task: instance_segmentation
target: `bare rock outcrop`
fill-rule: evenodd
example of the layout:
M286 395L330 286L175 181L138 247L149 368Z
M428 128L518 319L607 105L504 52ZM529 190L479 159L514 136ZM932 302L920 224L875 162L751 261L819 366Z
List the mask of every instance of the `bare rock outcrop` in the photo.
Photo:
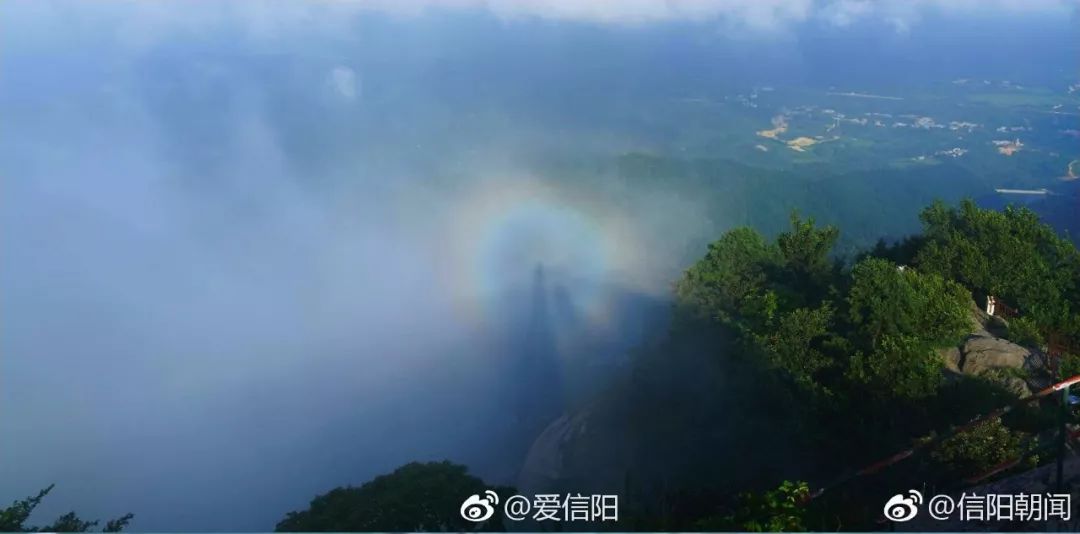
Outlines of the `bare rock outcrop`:
M529 449L518 476L517 487L520 491L532 494L559 492L569 489L578 492L610 493L622 491L627 466L627 430L620 418L594 405L560 417L546 427Z
M549 490L563 477L568 470L574 439L583 435L587 432L591 411L583 411L573 415L563 415L550 424L537 438L529 450L520 472L517 485L520 489L536 492L544 492Z
M973 307L972 316L974 330L959 345L941 351L947 369L957 374L999 379L1019 395L1026 395L1049 384L1047 373L1046 357L1040 350L1022 346L997 336L992 332L998 332L996 318L988 316L983 311Z

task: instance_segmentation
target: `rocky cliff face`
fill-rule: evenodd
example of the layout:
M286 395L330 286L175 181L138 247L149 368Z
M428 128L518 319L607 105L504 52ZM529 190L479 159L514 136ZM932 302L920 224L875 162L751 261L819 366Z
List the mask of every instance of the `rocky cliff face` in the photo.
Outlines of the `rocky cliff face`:
M557 418L534 441L527 454L518 477L517 488L526 494L577 492L623 494L627 470L632 463L630 456L631 443L628 438L632 431L621 410L606 408L599 403Z
M698 338L687 336L653 350L640 360L590 405L564 415L550 424L531 445L518 478L518 489L526 493L563 492L613 493L644 503L656 503L661 495L674 490L711 491L751 487L758 481L781 480L785 477L807 477L817 463L805 457L798 428L787 424L783 410L790 407L789 401L762 397L757 376L740 359L721 357L716 353L731 350L722 334L714 332Z
M565 477L572 463L574 441L587 437L589 421L592 417L592 411L583 411L573 415L563 415L553 422L539 435L530 448L522 467L517 484L519 490L531 493L545 493L558 485L559 481Z

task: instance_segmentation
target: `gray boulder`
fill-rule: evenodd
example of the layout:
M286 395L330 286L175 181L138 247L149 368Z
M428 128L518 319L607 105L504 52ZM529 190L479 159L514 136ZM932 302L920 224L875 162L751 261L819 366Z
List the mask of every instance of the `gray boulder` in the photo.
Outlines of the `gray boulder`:
M959 345L941 351L947 369L957 374L976 376L998 380L1021 396L1031 394L1035 390L1048 385L1046 358L1041 351L1022 346L994 335L986 329L986 318L973 313L973 319L977 326L969 336Z

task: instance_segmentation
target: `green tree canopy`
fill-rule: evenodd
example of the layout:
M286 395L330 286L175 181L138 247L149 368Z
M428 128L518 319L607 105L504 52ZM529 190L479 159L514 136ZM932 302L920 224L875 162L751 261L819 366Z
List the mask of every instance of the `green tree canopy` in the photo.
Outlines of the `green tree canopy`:
M972 294L989 293L1020 309L1021 317L1009 321L1009 337L1031 345L1071 335L1063 346L1080 338L1080 256L1071 243L1057 236L1028 210L990 211L966 201L955 208L936 203L921 213L925 232L890 245L882 241L847 269L833 254L839 231L792 215L790 227L771 242L751 228L738 228L723 234L675 285L678 305L722 324L735 341L722 353L739 364L730 366L753 377L754 391L770 401L759 406L761 417L777 417L787 427L799 427L800 447L818 462L848 469L846 459L888 453L913 436L929 435L1001 405L1016 395L984 377L958 376L946 386L942 348L957 345L975 328ZM945 442L926 467L950 479L969 475L1023 452L1026 437L996 422ZM709 529L782 530L802 528L800 509L789 507L805 490L790 484L775 491L742 498L737 514L708 516L696 526ZM685 335L689 346L700 323L687 321L687 329L673 330L673 336ZM1080 366L1080 355L1061 358L1062 373ZM1023 423L1037 431L1041 422ZM711 359L719 351L706 350Z
M87 532L97 526L99 521L86 521L79 518L73 511L59 517L51 524L39 527L25 526L26 522L40 503L53 489L55 485L50 485L35 496L16 501L9 507L0 509L0 532ZM108 521L102 531L107 532L120 532L129 524L134 515L129 513L121 517Z
M703 530L725 531L742 530L749 532L801 532L807 530L806 521L807 510L805 505L810 496L809 485L805 482L784 481L778 488L761 493L744 493L739 496L737 504L732 514L706 518L699 521L695 526Z
M1036 214L1025 208L1008 208L1002 212L978 208L971 200L965 200L955 209L938 202L928 207L919 215L923 223L925 242L914 260L921 270L936 273L959 282L979 293L995 295L1019 309L1021 314L1032 319L1041 329L1076 336L1080 334L1080 253L1072 243L1056 234L1050 227L1040 222Z
M853 355L849 375L854 381L870 388L882 396L893 396L906 399L919 399L929 397L936 392L943 379L942 372L943 364L941 356L916 336L894 335L882 336L875 350L867 352L857 352Z
M783 315L779 320L776 328L765 334L756 334L756 341L770 366L783 370L801 387L822 392L826 390L816 378L819 372L835 364L828 351L834 336L830 330L833 320L833 310L828 304L816 309L800 308Z
M999 418L980 423L966 432L955 435L947 439L931 453L931 458L938 463L950 474L955 477L968 477L981 474L1003 462L1021 457L1027 450L1024 443L1026 436L1003 425Z
M930 347L942 347L954 344L971 329L969 292L962 286L932 273L922 273L910 268L903 268L880 258L868 258L856 264L852 271L852 284L847 296L849 319L863 341L863 348L875 350L884 336L910 336Z
M798 214L793 212L790 217L790 230L782 233L777 237L777 247L780 253L783 272L783 282L792 289L791 293L803 297L798 306L815 304L826 296L838 270L830 256L840 234L838 228L831 226L818 228L813 218L801 219Z
M787 313L799 308L817 308L830 292L838 269L829 256L840 232L834 227L817 228L812 218L803 220L793 212L789 231L779 234L775 243L769 243L755 230L743 226L727 232L709 246L707 254L687 270L676 286L676 295L681 305L701 315L715 319L744 331L761 332L775 322L778 313Z
M902 268L886 260L868 257L855 265L852 271L852 284L847 296L849 317L858 351L853 356L849 375L858 383L905 398L922 398L934 393L941 381L942 359L935 349L957 343L971 328L969 293L960 285L931 273L922 273L910 268Z
M467 497L491 489L500 495L500 503L513 493L513 489L504 487L492 488L479 479L468 474L465 466L444 461L424 463L410 462L389 474L379 476L359 487L339 487L313 499L307 510L290 512L276 527L276 531L392 531L463 531L480 529L494 531L503 530L501 515L497 513L484 523L479 524L464 520L460 514L460 507Z
M727 232L719 239L709 245L707 255L689 268L676 286L676 294L683 305L702 315L725 322L733 322L749 309L750 301L758 297L766 286L768 269L777 261L777 251L772 245L768 244L758 232L750 228L740 227Z

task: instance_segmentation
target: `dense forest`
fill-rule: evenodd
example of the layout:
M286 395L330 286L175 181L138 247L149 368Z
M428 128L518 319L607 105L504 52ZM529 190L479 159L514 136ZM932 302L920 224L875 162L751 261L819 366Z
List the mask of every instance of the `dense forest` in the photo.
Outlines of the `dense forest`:
M639 350L625 376L589 408L589 419L605 429L572 444L572 456L597 459L594 449L617 443L623 452L621 488L627 506L616 528L654 530L794 530L877 529L883 498L900 487L931 487L946 491L1006 460L1023 459L999 477L1053 460L1054 426L1058 411L1053 403L1029 405L963 433L950 434L950 429L1018 399L1017 379L1039 382L1080 372L1080 354L1061 353L1052 365L1023 369L993 369L975 376L950 370L945 353L981 327L1042 355L1050 338L1069 348L1080 342L1080 252L1027 209L985 210L965 200L954 208L938 202L921 211L922 233L894 242L884 242L850 257L835 252L841 230L792 215L789 228L770 241L749 227L724 232L677 282L670 330L659 342ZM464 488L482 487L462 467L445 464L412 464L357 488L339 488L316 498L308 510L291 513L277 526L281 530L338 530L462 528L455 505ZM932 452L911 458L905 468L886 471L875 477L816 492L850 469L917 442L941 438ZM1020 314L1009 319L980 316L981 302L990 294ZM447 503L445 512L414 514L403 504L416 499ZM567 476L561 491L581 491L582 476ZM579 474L604 470L606 466L589 464Z
M624 505L618 524L600 526L628 530L795 530L878 529L881 503L898 488L921 487L950 492L1004 461L1019 460L997 478L1053 461L1059 408L1052 402L1028 404L959 434L951 431L976 416L1015 402L1030 384L1047 384L1080 370L1080 252L1027 209L986 210L965 199L955 207L938 202L921 211L922 233L848 255L836 251L842 230L791 214L788 228L771 240L747 226L721 234L674 285L672 319L665 334L640 349L612 386L571 418L586 418L597 429L569 444L568 457L579 458L552 487L564 492L602 489L622 494ZM337 488L315 498L308 509L288 513L276 527L281 531L422 530L503 530L499 515L478 526L463 520L457 511L463 497L489 488L504 496L517 492L513 487L490 487L458 464L412 463L357 487ZM1043 358L1042 364L967 374L950 365L949 353L980 330ZM937 445L906 460L905 468L884 470L874 476L847 481L845 473L917 442ZM0 530L18 530L47 491L0 512ZM69 514L43 530L87 530L95 525ZM981 312L990 295L1013 315L1000 319ZM121 529L130 517L108 523L106 530Z

